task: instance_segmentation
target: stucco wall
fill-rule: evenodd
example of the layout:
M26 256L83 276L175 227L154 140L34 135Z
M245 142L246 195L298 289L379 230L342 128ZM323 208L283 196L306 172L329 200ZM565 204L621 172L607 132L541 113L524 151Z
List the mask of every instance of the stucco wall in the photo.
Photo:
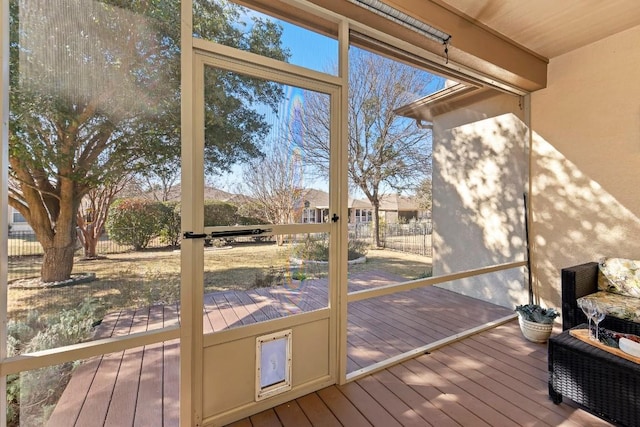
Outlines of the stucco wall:
M523 195L527 188L527 162L526 148L528 133L521 102L517 97L495 92L472 100L463 108L457 107L451 112L434 118L434 154L433 191L434 250L433 261L434 276L469 270L526 259ZM526 301L528 294L528 280L522 267L447 283L441 286L471 296L509 307Z
M543 302L560 306L560 268L595 260L605 256L616 256L640 259L640 48L640 27L636 27L551 60L549 66L548 87L531 95L531 124L533 131L532 194L531 198L533 218L531 232L533 239L532 256L535 287Z

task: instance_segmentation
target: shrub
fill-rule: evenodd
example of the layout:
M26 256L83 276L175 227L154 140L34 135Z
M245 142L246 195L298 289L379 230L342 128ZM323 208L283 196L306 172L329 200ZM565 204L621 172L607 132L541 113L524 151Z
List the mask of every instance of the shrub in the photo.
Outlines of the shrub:
M307 279L308 277L306 273L302 271L298 270L296 270L291 273L291 279L294 280L298 280L302 281Z
M363 240L353 239L349 239L348 244L348 260L352 260L360 258L367 254L369 244Z
M271 266L265 274L262 270L256 273L254 284L254 287L258 288L263 287L269 287L283 283L284 279L284 273Z
M295 245L292 251L292 256L299 259L317 261L328 261L329 257L329 243L327 237L321 238L307 236L302 242ZM368 247L368 245L366 241L355 239L350 239L348 242L348 260L352 260L360 258L366 255Z
M33 352L78 343L87 339L92 332L97 315L98 303L92 299L86 299L77 309L65 310L48 318L42 318L32 311L24 321L9 321L7 325L8 343L8 355L13 356L21 352ZM68 381L75 364L70 362L7 376L7 425L11 427L22 425L45 425Z
M237 224L239 217L237 212L238 208L232 204L216 201L206 201L204 207L204 226L228 226Z
M414 278L416 279L423 279L432 277L433 273L432 272L432 267L428 267L423 271L425 272L421 273Z
M216 239L206 238L205 241L205 246L209 247L218 248L222 248L228 246L230 240L226 239L222 239L214 238Z
M162 203L138 199L124 199L118 201L111 207L108 220L106 226L107 231L111 239L120 244L131 245L136 250L140 250L146 248L151 240L160 234L163 227L163 220L165 217L167 209Z
M292 250L292 256L299 259L303 260L324 261L328 261L329 255L329 244L327 238L315 238L308 235L302 242L295 245Z
M234 203L237 208L238 219L237 221L239 225L253 225L266 224L270 223L264 218L264 208L260 206L260 204L254 201L246 200L241 200Z
M238 225L261 225L268 224L268 222L258 217L239 216L237 222Z
M179 246L181 235L181 217L180 204L177 202L164 202L163 205L165 207L164 212L164 216L162 222L162 227L159 234L162 242L174 247Z

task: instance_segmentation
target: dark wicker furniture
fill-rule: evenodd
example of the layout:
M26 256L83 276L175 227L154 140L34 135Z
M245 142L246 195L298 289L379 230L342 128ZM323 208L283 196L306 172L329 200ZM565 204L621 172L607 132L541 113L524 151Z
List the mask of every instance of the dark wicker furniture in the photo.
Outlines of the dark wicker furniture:
M562 402L563 396L572 400L588 411L608 421L621 426L640 426L640 365L600 349L571 336L567 330L558 335L551 337L548 344L549 388L549 397L556 404ZM635 324L637 328L625 330L628 333L640 334L640 324ZM586 324L577 327L586 329Z
M587 263L561 269L562 298L562 319L563 331L584 323L588 321L582 310L577 306L577 298L593 293L597 292L598 268L598 263L594 262ZM621 332L625 332L629 328L634 328L636 324L627 320L607 316L600 324L601 327Z

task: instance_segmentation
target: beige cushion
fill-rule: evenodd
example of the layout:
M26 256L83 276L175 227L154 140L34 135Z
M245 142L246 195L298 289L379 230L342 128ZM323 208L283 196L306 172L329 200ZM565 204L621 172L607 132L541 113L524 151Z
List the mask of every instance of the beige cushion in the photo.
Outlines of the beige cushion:
M606 291L631 297L640 298L640 261L632 260L621 258L606 258L599 263L598 284L598 290L602 291Z
M596 300L600 307L606 311L607 315L635 322L640 322L640 299L606 291L599 291L577 299L577 300L579 306L581 300L586 299Z

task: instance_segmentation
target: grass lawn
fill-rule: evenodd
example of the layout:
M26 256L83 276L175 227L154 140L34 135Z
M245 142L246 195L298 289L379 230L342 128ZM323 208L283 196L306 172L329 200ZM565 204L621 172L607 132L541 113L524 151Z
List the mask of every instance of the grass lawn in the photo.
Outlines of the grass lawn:
M158 249L114 254L102 259L87 261L77 260L74 266L74 273L87 272L95 273L96 281L64 287L44 289L19 289L10 287L8 293L9 320L23 318L30 311L36 310L39 315L48 315L62 310L76 308L85 298L97 298L100 302L100 315L119 309L134 309L151 305L173 303L179 301L180 273L180 251ZM248 289L256 287L273 285L299 268L288 261L292 249L287 245L279 247L271 243L238 244L228 249L205 249L205 264L204 279L205 293L232 289ZM366 263L349 265L349 273L373 270L382 270L404 277L408 280L429 276L431 272L431 258L387 250L369 250ZM31 269L36 277L39 266L30 258L10 260L8 272ZM319 277L327 274L327 265L306 266L303 273L308 277Z
M9 286L8 293L8 319L22 322L9 328L17 337L18 346L12 346L12 354L46 349L68 344L65 339L78 328L78 324L89 321L82 333L76 332L73 342L79 342L89 337L92 322L100 320L108 313L123 309L145 308L151 305L179 302L181 257L179 251L154 249L142 251L111 254L104 258L91 261L76 259L73 273L95 273L96 279L90 282L52 288L20 288ZM206 248L204 252L204 284L206 293L234 289L250 289L255 287L276 285L297 271L310 278L326 276L327 264L308 265L302 269L290 262L291 246L279 247L272 243L236 244L229 249ZM21 387L23 401L13 399L7 404L20 416L20 420L40 425L46 420L48 411L55 405L72 372L72 363L44 368L28 373L29 377L10 377L8 388ZM367 263L348 265L349 274L372 270L389 272L409 280L431 274L431 259L390 250L370 250L367 255ZM39 276L39 258L32 256L9 258L9 277ZM63 310L77 309L87 299L97 300L99 308L94 312L77 311L65 317ZM37 405L26 405L29 409L21 408L24 402L38 401ZM17 415L8 424L17 426ZM34 343L41 345L36 348L28 347ZM67 321L55 320L56 315Z

